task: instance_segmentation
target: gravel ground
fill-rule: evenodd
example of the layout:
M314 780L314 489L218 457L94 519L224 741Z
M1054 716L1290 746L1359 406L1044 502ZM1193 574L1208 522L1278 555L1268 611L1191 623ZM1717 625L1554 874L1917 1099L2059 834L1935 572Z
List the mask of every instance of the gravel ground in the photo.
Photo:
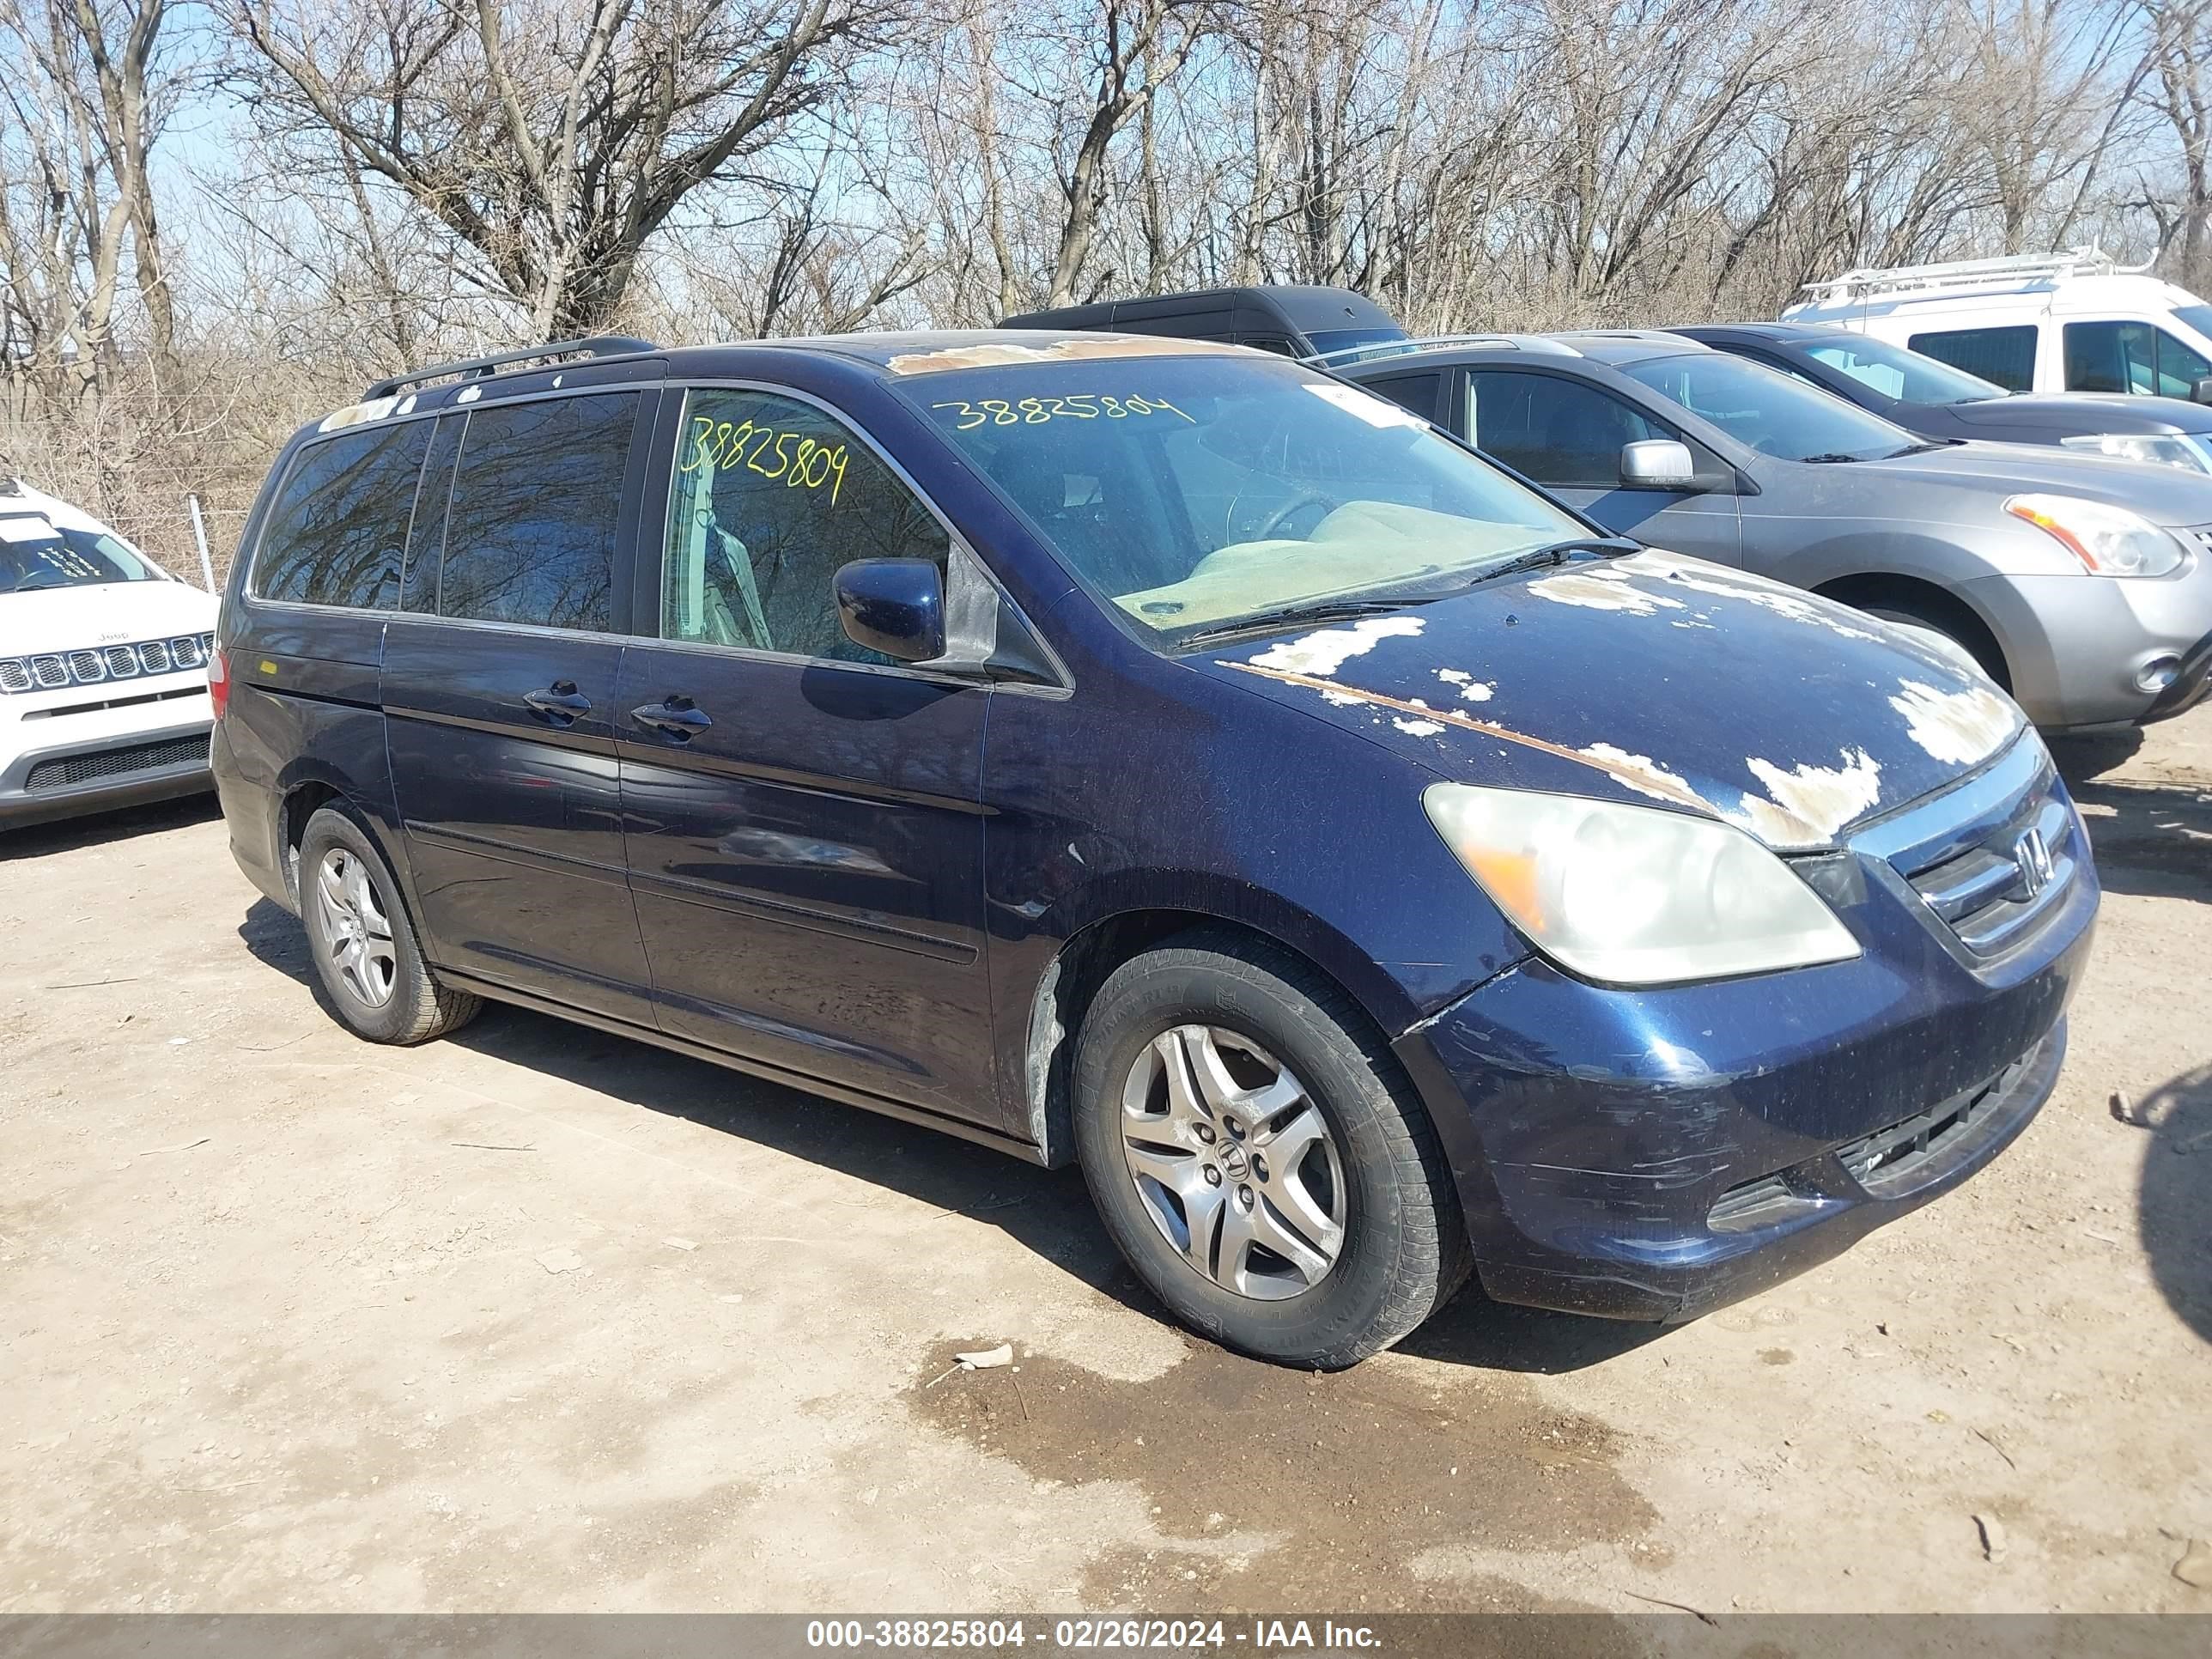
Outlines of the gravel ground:
M407 1052L358 1044L318 1008L297 926L236 874L210 804L191 803L0 838L0 1121L9 1136L0 1241L0 1611L1526 1609L1647 1613L1650 1598L1704 1610L2212 1610L2212 1571L2174 1570L2212 1518L2212 707L2132 742L2067 749L2109 893L2060 1093L2017 1146L1980 1178L1816 1272L1694 1325L1663 1332L1497 1308L1470 1292L1395 1352L1338 1377L1290 1374L1220 1353L1165 1325L1115 1259L1073 1173L1047 1174L932 1134L534 1015L495 1009L449 1041ZM1018 1368L945 1376L951 1352L1006 1340Z

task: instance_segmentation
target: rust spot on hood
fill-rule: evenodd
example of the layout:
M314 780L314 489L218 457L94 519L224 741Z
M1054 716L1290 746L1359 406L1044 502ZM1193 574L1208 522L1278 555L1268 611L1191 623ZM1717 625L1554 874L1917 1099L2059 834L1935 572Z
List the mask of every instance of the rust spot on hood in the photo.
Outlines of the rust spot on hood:
M1056 363L1098 359L1121 359L1200 355L1258 356L1244 348L1212 342L1152 337L1101 334L1056 339L1037 345L995 341L891 356L885 366L894 374L910 375L984 368Z

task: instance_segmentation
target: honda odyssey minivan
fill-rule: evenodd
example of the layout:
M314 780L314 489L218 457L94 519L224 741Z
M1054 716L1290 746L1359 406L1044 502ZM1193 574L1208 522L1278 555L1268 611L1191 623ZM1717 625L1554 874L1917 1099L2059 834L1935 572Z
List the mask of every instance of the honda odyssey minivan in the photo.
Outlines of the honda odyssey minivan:
M571 343L386 380L287 443L247 525L220 623L214 766L237 861L269 896L299 913L329 1008L368 1041L423 1042L497 999L671 1048L1085 1175L1109 1234L1160 1302L1199 1332L1281 1363L1342 1367L1396 1341L1474 1274L1496 1299L1651 1322L1686 1319L1800 1271L1968 1177L2017 1136L2052 1090L2099 896L2080 819L2020 710L1957 656L1834 605L1730 569L1620 542L1390 402L1289 360L1197 341L1026 331L869 336L664 351L629 340Z

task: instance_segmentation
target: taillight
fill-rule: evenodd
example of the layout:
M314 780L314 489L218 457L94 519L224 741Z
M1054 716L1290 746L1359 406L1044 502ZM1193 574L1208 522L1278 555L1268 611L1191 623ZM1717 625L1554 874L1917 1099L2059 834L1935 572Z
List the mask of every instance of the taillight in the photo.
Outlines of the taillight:
M208 688L214 718L220 720L226 717L229 689L226 658L221 647L212 647L208 654Z

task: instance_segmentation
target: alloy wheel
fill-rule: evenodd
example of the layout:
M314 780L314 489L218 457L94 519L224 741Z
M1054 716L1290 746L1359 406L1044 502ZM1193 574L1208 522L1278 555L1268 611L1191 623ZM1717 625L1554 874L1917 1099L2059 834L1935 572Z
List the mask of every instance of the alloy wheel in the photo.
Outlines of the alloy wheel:
M1316 1103L1294 1073L1251 1039L1222 1027L1188 1024L1171 1028L1145 1046L1124 1082L1120 1126L1126 1166L1141 1200L1164 1237L1194 1269L1221 1287L1255 1299L1279 1300L1302 1294L1321 1282L1336 1264L1346 1237L1346 1191L1340 1149Z
M392 998L396 974L396 957L391 922L364 860L343 847L327 850L318 867L316 888L323 932L335 967L350 992L367 1006L380 1007Z

